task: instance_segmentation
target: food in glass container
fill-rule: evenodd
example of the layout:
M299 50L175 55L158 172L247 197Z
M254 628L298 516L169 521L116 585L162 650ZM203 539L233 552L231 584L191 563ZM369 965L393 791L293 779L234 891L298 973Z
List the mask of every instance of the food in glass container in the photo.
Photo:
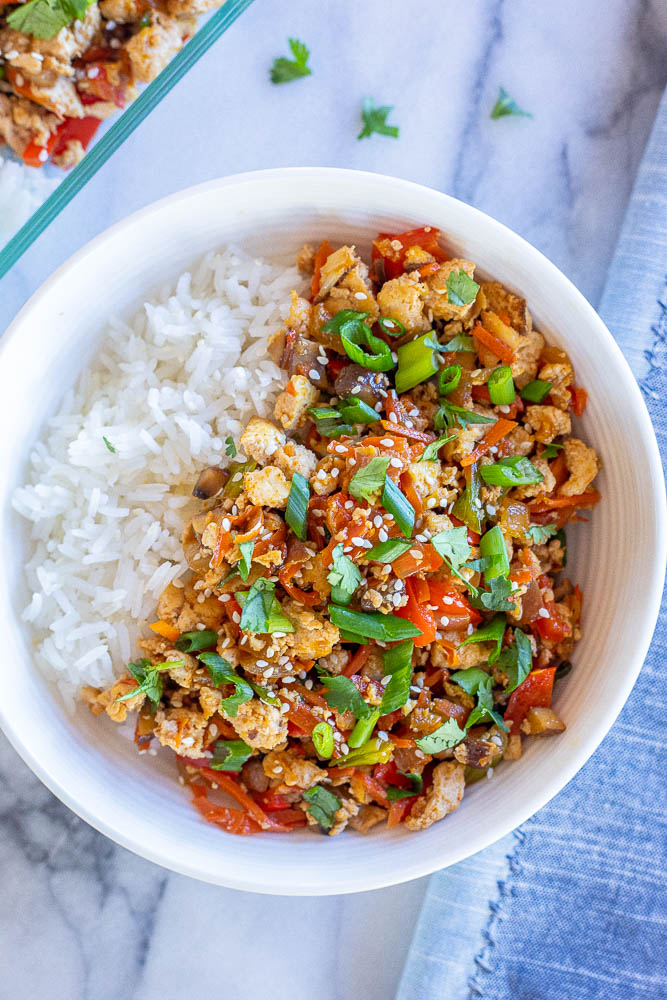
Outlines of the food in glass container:
M198 16L221 5L221 0L106 0L90 3L85 0L31 0L19 4L0 0L0 139L28 166L39 167L48 161L66 170L79 163L102 121L128 105L136 97L138 85L152 81L195 32Z

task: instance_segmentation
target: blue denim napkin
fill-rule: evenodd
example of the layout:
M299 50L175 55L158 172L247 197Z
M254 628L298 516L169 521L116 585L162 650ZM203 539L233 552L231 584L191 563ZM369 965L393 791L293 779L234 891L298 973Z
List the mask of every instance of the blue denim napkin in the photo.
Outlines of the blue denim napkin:
M637 684L613 728L591 760L553 801L513 834L467 861L432 876L396 1000L641 1000L667 997L667 965L665 958L667 845L664 752L667 631L665 594L660 622ZM599 311L617 340L641 385L656 431L664 462L667 452L667 100L665 95L641 166Z

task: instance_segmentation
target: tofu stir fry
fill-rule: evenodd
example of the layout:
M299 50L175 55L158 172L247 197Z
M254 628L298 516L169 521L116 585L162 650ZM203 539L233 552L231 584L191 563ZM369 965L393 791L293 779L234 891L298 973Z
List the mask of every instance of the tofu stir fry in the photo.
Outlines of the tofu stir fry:
M50 159L57 166L68 169L79 162L102 121L124 107L137 96L137 84L151 82L196 31L198 15L221 5L221 0L102 0L98 3L87 0L0 0L0 137L28 166L39 167Z
M193 492L203 505L184 529L183 546L192 573L165 589L150 636L139 641L141 656L109 690L83 689L82 696L93 712L120 722L136 712L136 743L143 751L154 741L175 751L181 776L203 818L231 833L289 832L306 825L333 835L348 827L363 833L380 823L421 831L458 808L467 785L489 775L501 761L521 758L523 739L563 732L565 724L551 707L554 682L569 671L572 651L581 634L582 593L562 573L566 560L566 527L600 499L592 485L600 465L594 450L572 434L572 418L581 416L587 401L568 356L534 328L525 300L496 282L476 280L474 262L447 257L434 227L376 238L368 265L351 246L302 248L297 261L312 282L310 299L292 293L289 318L267 348L289 377L270 421L255 416L241 435L234 462L203 470Z

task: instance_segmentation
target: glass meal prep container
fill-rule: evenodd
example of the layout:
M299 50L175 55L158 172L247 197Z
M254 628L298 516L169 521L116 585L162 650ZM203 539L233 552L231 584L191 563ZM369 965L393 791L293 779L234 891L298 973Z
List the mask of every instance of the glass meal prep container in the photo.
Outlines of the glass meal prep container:
M0 0L0 278L140 123L253 0L27 0Z

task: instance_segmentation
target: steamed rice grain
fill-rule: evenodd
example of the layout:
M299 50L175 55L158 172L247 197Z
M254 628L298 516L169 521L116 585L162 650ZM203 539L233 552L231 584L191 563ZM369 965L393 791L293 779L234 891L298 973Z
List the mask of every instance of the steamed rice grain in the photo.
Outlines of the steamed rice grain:
M13 507L30 522L31 549L25 572L30 598L22 617L35 633L35 658L40 669L55 682L70 705L82 684L107 687L136 653L136 639L155 614L156 601L164 588L187 570L179 540L190 506L193 485L202 466L226 464L225 439L231 435L236 441L251 415L268 416L286 377L266 354L266 340L284 320L290 290L301 285L298 270L247 257L236 249L210 254L171 287L145 305L129 323L111 320L96 362L82 374L75 388L67 392L58 413L49 421L30 455L27 484L16 491Z

